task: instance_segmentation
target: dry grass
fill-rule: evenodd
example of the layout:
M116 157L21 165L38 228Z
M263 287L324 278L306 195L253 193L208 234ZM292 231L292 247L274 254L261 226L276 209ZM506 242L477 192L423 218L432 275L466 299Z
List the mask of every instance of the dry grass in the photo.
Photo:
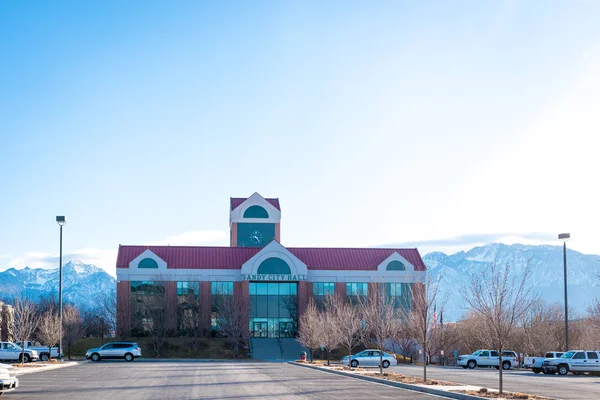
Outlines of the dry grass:
M368 373L363 375L378 378L385 379L397 382L405 383L410 384L435 385L442 386L461 386L457 384L450 382L431 379L425 380L421 378L415 377L406 376L401 374L395 373L389 373L385 372L382 376L378 373Z
M501 395L496 391L491 391L485 388L482 388L477 391L453 391L453 392L476 396L484 398L499 399L511 399L534 400L553 400L546 397L516 392L505 392Z

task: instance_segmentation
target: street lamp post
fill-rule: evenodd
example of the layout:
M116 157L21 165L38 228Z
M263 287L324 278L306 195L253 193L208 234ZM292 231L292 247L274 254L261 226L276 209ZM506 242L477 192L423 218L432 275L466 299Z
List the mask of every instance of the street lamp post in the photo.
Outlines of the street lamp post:
M565 351L569 351L568 328L568 312L567 289L567 264L566 247L566 243L570 237L570 233L562 233L558 235L558 239L563 241L563 254L564 276L564 293L565 315Z
M62 229L66 222L65 216L57 216L56 221L60 227L60 242L59 265L59 338L58 357L62 362L62 300Z

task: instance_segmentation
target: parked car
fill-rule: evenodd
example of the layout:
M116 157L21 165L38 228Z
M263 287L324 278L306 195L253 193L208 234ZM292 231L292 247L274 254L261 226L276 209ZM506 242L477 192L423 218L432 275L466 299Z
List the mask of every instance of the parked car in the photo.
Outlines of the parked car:
M375 350L369 349L358 353L351 356L350 365L353 367L380 367L380 350ZM397 361L394 355L384 352L383 353L383 357L381 365L383 368L387 368L391 365L397 365ZM348 365L349 360L347 355L340 361L344 365Z
M466 369L467 368L473 369L476 367L488 367L492 366L498 369L500 361L498 351L494 350L482 349L483 350L478 350L471 354L467 355L462 355L458 357L457 364ZM502 353L502 368L506 370L519 365L519 356L514 351L504 350Z
M29 349L24 350L16 344L11 342L0 342L0 360L15 361L20 361L23 357L23 362L28 363L28 362L38 360L39 358L37 351Z
M0 396L7 392L13 391L19 387L19 381L16 375L16 371L13 366L4 364L0 364Z
M568 351L558 358L552 358L544 360L541 368L543 373L550 374L554 374L558 372L559 375L567 375L569 371L575 374L590 373L596 375L600 375L600 351L580 350L576 350L574 351Z
M49 353L49 346L43 346L39 344L35 344L30 341L25 341L24 344L25 349L29 349L34 350L38 352L39 358L42 361L47 361L51 358L59 358L58 347L56 346L51 348ZM19 346L23 347L22 342L16 342ZM64 352L61 350L60 357L64 357ZM48 355L51 354L51 357Z
M93 348L86 351L86 359L90 359L93 361L99 361L102 359L123 359L128 362L142 356L142 352L137 343L131 342L109 342L98 348Z
M546 352L544 357L525 357L523 367L531 370L537 374L543 371L541 368L544 360L550 358L559 358L565 353L561 352Z

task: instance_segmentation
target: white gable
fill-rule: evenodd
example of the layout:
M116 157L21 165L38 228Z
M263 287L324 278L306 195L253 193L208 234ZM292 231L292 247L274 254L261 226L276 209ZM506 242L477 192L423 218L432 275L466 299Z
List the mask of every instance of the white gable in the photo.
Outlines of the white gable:
M300 260L279 243L275 239L241 266L241 275L253 275L257 274L257 271L262 262L270 258L278 258L286 262L290 268L292 275L307 275L307 265Z
M264 198L259 194L255 192L254 194L247 199L240 205L230 212L230 223L235 223L244 222L251 223L255 222L264 223L279 223L281 218L281 212ZM267 211L269 218L243 218L245 211L252 206L259 206L263 208Z
M158 271L165 271L167 268L167 263L153 252L151 250L147 249L129 263L129 269L137 269L140 262L145 259L149 258L157 262L158 266ZM146 269L144 268L141 270L150 272L152 271L156 271L156 269Z
M400 261L405 267L407 272L414 272L416 268L397 252L395 252L378 265L377 269L380 275L383 272L397 273L401 271L387 271L387 266L390 262L395 261Z

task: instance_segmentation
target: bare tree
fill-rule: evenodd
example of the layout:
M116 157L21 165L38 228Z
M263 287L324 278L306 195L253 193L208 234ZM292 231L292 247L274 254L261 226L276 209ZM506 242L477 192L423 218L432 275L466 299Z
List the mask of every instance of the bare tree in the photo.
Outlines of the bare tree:
M305 310L299 318L299 335L298 340L310 350L310 362L313 362L314 350L320 347L324 340L323 338L324 334L322 316L319 312L313 298L311 297Z
M60 339L60 321L58 315L51 306L41 317L39 323L37 333L37 338L41 344L48 346L49 360L52 358L52 347L58 343ZM59 349L60 352L63 349Z
M330 303L327 307L330 313L326 323L331 325L331 337L338 338L340 345L347 349L349 367L352 368L351 359L352 353L352 349L359 344L360 344L363 338L362 333L363 325L359 307L351 304L343 298L339 296L331 296Z
M412 357L412 355L416 349L416 344L414 340L407 335L404 327L403 327L396 333L395 333L393 338L394 342L398 346L400 354L402 354L404 358L405 364L407 357Z
M63 310L62 318L63 326L63 333L64 339L68 348L68 359L71 360L71 346L76 342L83 337L85 330L82 319L79 313L79 310L74 306L66 306Z
M532 293L532 288L529 284L530 270L527 265L522 276L511 275L511 268L508 264L503 268L499 267L493 262L488 269L483 269L477 274L472 275L469 287L461 291L466 304L470 307L472 312L483 320L482 326L486 341L490 348L497 350L499 354L499 393L503 394L503 369L502 352L518 321L522 319L535 300Z
M600 299L596 298L594 302L587 308L588 316L589 319L592 324L598 329L600 329Z
M319 312L321 320L321 328L322 332L321 339L321 344L327 352L327 365L330 365L331 359L331 352L338 349L342 344L342 340L340 336L341 329L337 329L337 324L339 321L336 311L335 301L340 299L331 294L324 296L321 306L322 310Z
M99 298L99 301L96 313L102 319L102 323L100 328L103 329L102 336L106 335L107 336L112 333L116 332L117 320L117 301L116 290L102 293Z
M25 342L30 340L38 327L39 319L36 309L36 305L30 300L18 296L14 301L14 329L15 335L21 342L22 348L21 363L23 363L25 358Z
M521 325L523 332L522 345L524 353L535 356L539 356L544 355L546 351L561 349L565 343L564 320L564 310L558 303L551 305L539 300L532 304L529 310L524 316Z
M366 324L366 328L364 331L363 342L368 347L372 342L380 351L380 363L379 361L380 374L383 375L383 352L385 349L385 342L390 340L400 329L401 314L393 298L387 295L384 290L380 290L375 293L371 293L367 302L365 297L360 303L360 310L362 317Z
M177 327L178 333L190 339L189 343L192 352L195 354L199 351L202 340L206 333L206 327L203 322L201 306L199 296L193 291L183 295L178 295L177 318Z
M425 283L417 283L413 284L411 289L412 295L412 307L405 307L403 311L405 317L403 317L410 335L421 348L425 359L423 365L423 379L427 381L427 356L430 344L430 340L431 332L434 326L433 310L435 306L439 290L441 277L434 281L432 280L431 275L427 275Z
M153 282L145 282L136 288L135 292L132 292L132 329L136 335L142 336L146 335L150 337L155 355L159 357L169 332L167 318L165 283L164 281L155 281Z
M247 344L249 339L248 334L248 330L249 308L241 299L233 295L216 295L220 297L218 302L219 306L218 317L219 331L227 340L233 351L235 357L239 357L240 353L240 348L242 348Z
M455 327L444 323L441 321L433 328L430 340L431 343L430 348L435 350L429 353L431 357L438 354L438 358L442 358L448 354L450 349L455 347L458 343L458 336ZM443 315L441 311L439 315Z

